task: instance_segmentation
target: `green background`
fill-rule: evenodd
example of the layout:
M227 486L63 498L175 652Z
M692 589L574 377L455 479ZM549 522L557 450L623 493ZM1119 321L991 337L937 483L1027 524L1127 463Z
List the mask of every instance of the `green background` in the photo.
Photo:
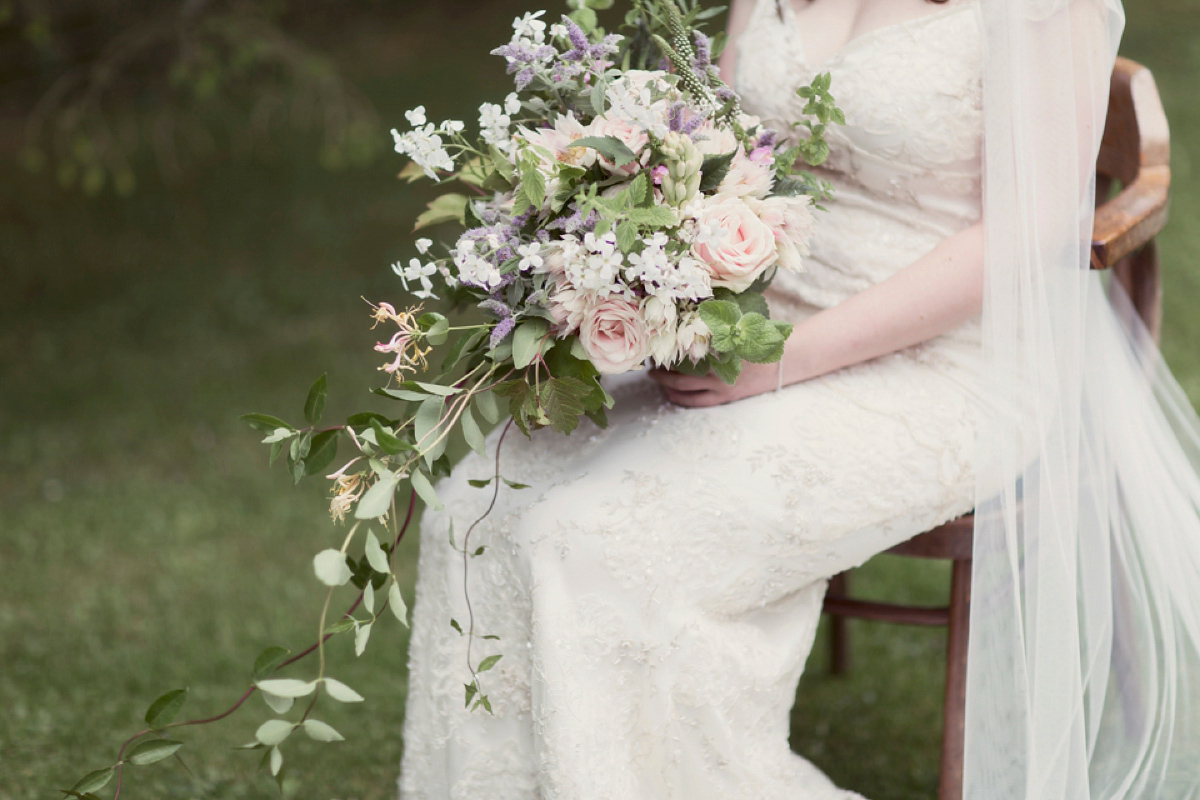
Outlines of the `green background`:
M316 628L318 588L308 565L313 553L335 542L322 481L294 487L236 416L256 410L298 420L305 390L317 375L329 372L331 415L374 406L366 391L379 380L364 301L401 296L388 264L411 253L409 226L430 191L396 182L400 159L389 154L366 166L330 172L318 166L311 136L278 134L275 150L246 160L217 147L168 184L149 174L131 198L85 197L16 167L25 108L0 104L0 800L48 799L88 770L110 763L123 733L134 731L148 702L167 689L190 686L189 712L214 714L242 693L253 657L266 645L304 646ZM793 744L840 783L876 800L931 797L937 782L943 633L853 622L855 666L848 678L829 678L823 645L814 653L794 711ZM526 3L492 2L367 3L325 25L300 20L297 34L322 51L373 103L385 127L403 124L402 111L423 102L433 118L473 118L479 101L501 97L510 84L487 50L507 38L509 21ZM1194 0L1134 0L1123 51L1154 69L1173 128L1173 222L1161 239L1166 288L1164 352L1194 403L1200 399L1200 315L1200 231L1194 162L1200 161L1200 107L1193 95L1200 68L1200 9ZM367 704L326 710L320 715L349 738L336 746L289 740L288 797L369 800L392 797L402 746L406 631L385 618L361 661L342 637L331 646L334 672L369 698ZM219 728L187 733L190 774L169 762L135 771L124 795L130 798L255 798L276 796L273 782L255 771L258 758L227 749L248 740L268 711L254 698L251 711ZM946 569L879 558L858 575L861 594L935 603L946 596ZM404 579L412 584L415 535L403 549Z

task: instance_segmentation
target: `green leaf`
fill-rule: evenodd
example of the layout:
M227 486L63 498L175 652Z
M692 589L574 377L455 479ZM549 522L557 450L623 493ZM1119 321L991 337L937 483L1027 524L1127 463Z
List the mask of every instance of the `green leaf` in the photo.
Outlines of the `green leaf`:
M293 699L310 695L316 688L316 682L309 682L288 678L257 681L256 685L262 690L278 697L293 698Z
M617 225L616 231L617 241L618 245L622 252L628 254L638 243L640 239L638 227L636 223L629 219L625 219Z
M313 560L314 571L319 580L324 584L331 587L342 586L348 582L353 574L346 562L345 554L335 549L326 549L315 556Z
M623 167L636 160L637 156L624 142L613 136L603 137L584 137L573 141L570 147L587 147L595 150L609 161L617 168Z
M482 660L477 668L477 672L484 672L492 669L495 665L503 656L499 654L495 654L487 657Z
M382 427L378 421L373 419L371 422L371 427L375 434L375 441L385 454L396 454L412 448L389 431Z
M407 627L409 624L407 618L407 607L397 583L393 581L389 589L389 607L398 620Z
M304 415L309 424L316 426L324 412L327 393L327 375L323 374L314 383L310 389L304 407Z
M532 207L539 209L544 205L546 197L546 187L545 180L538 167L538 161L536 157L526 158L522 171L520 191Z
M390 509L396 487L403 476L398 472L385 471L376 482L367 491L359 501L355 511L355 519L375 519L386 515Z
M307 476L320 473L330 465L336 456L338 447L339 431L335 430L319 432L313 437L310 451L304 462Z
M705 192L714 192L719 186L729 172L732 162L738 152L736 150L726 154L708 156L704 158L701 168L701 174L700 191Z
M475 407L486 421L492 424L498 423L500 418L500 411L498 403L494 394L490 391L484 391L474 396Z
M373 623L368 622L361 625L355 630L355 641L354 643L356 656L361 656L365 649L369 639Z
M739 376L742 368L742 361L735 353L728 353L722 359L711 359L711 371L721 380L728 385L734 384Z
M710 300L702 302L698 309L701 319L709 329L712 335L711 343L714 350L722 353L731 351L735 347L734 327L742 316L742 312L736 303L728 300Z
M584 399L591 391L589 386L583 381L576 378L563 378L553 377L542 384L538 399L541 407L553 429L562 433L569 433L576 428L584 412Z
M268 415L255 413L251 414L242 415L239 419L247 424L252 428L267 434L271 434L281 427L288 430L295 430L290 424L276 417Z
M549 322L540 318L531 318L522 322L515 330L513 336L513 358L514 364L519 370L527 367L539 353L543 339L549 334Z
M464 708L469 707L471 703L478 691L477 684L473 683L469 684L464 684L465 692L465 699Z
M481 456L486 455L486 449L485 438L473 416L469 408L464 408L460 418L461 425L464 438L469 447L470 447Z
M453 221L463 224L469 199L466 195L451 193L442 196L429 203L426 211L419 216L413 232L438 224Z
M260 694L263 700L274 713L281 715L287 713L294 705L295 699L279 697L268 692L260 690Z
M398 400L405 401L413 401L420 402L426 398L427 394L420 392L404 389L376 388L371 391L376 394ZM379 415L374 415L382 422L385 420ZM369 420L364 424L369 425Z
M343 683L333 678L326 677L324 681L326 693L333 699L339 702L346 703L351 703L362 702L364 699L360 694Z
M171 756L183 746L183 742L166 739L152 739L141 742L130 750L124 759L129 763L139 766L143 766L158 762Z
M757 313L765 318L769 316L769 307L765 298L761 293L753 291L744 291L746 292L736 293L729 298L738 305L743 314Z
M387 556L380 543L373 531L368 530L365 541L365 556L372 569L379 573L390 574L390 567Z
M679 222L676 214L670 207L658 205L647 208L632 208L627 213L627 219L641 226L647 226L655 228L667 228L675 226Z
M443 316L437 315L441 318L434 322L426 332L426 338L429 343L434 346L439 346L445 343L449 334L449 320Z
M476 488L483 488L489 486L492 482L493 479L489 478L489 479L468 479L468 484Z
M777 362L782 357L785 337L781 331L768 320L758 313L750 313L742 317L736 325L741 335L737 345L737 355L744 360L760 364Z
M296 726L287 720L275 719L264 722L256 731L255 738L261 743L269 747L278 745L288 738Z
M502 479L506 485L510 488L515 490L519 490L531 488L531 486L527 484L511 481L507 479Z
M290 650L277 646L272 646L263 650L256 659L254 663L252 673L255 681L272 673L279 664L290 654Z
M346 632L356 627L356 620L352 617L345 617L327 626L324 632L326 634L338 634Z
M69 792L77 796L97 791L105 786L111 779L114 773L114 767L94 771L89 773L77 782Z
M442 370L447 371L459 362L464 353L471 351L486 335L486 331L482 329L464 331L455 341L448 352L442 364Z
M460 624L455 619L451 619L450 622L451 627L456 630L461 636L464 632Z
M442 510L444 507L438 499L436 492L433 488L429 480L420 469L415 469L410 476L413 488L421 499L431 508L435 510Z
M414 437L417 448L424 452L428 452L439 435L438 429L441 423L444 403L444 398L437 396L432 396L422 401L415 416L414 425Z
M321 721L313 719L307 719L302 723L305 733L314 740L324 742L329 742L344 741L344 737L329 725Z
M278 776L282 769L283 759L282 754L278 746L271 747L268 755L270 772L274 776Z
M406 381L404 385L411 385L423 390L428 393L445 397L459 394L464 390L458 387L426 382L412 381Z
M176 716L187 698L188 688L171 691L162 695L154 701L144 715L145 722L152 728L157 729L169 724Z

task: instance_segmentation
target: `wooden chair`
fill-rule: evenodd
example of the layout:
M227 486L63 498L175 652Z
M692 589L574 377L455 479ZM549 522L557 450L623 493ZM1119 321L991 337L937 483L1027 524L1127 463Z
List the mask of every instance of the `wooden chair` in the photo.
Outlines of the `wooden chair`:
M1111 84L1108 117L1097 167L1097 207L1092 248L1092 269L1113 269L1113 277L1125 288L1136 310L1157 342L1161 319L1161 287L1154 238L1166 224L1170 178L1168 125L1152 74L1138 63L1122 58L1116 62ZM963 788L963 751L968 629L970 610L974 516L969 514L891 548L888 553L909 557L952 561L949 606L933 608L860 601L848 596L848 572L831 579L823 610L830 615L831 671L836 674L846 672L850 661L845 619L850 617L903 624L948 627L943 739L938 800L961 800ZM1110 198L1113 188L1121 190Z

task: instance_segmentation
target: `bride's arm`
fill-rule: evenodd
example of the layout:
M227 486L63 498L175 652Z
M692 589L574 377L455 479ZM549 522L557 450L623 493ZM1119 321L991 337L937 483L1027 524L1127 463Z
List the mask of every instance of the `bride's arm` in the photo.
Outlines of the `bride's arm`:
M917 344L953 329L981 312L983 284L983 231L981 222L947 238L932 251L890 277L831 308L826 309L797 324L785 347L783 362L783 383L792 384ZM656 369L649 374L664 387L670 400L681 405L698 407L722 404L775 389L779 379L779 364L762 365L746 363L738 381L730 387L712 375L697 377Z

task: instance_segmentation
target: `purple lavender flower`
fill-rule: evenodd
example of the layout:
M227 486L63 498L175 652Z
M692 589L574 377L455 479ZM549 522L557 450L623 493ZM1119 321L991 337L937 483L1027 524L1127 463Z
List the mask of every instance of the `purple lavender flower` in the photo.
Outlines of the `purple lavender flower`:
M729 87L723 86L716 91L718 99L725 103L736 98L735 94Z
M706 117L700 114L694 114L682 127L681 132L689 136L696 132L701 127L705 121Z
M512 317L513 313L512 308L497 298L494 294L492 297L479 303L479 308L492 314L502 319Z
M712 65L711 39L699 31L693 31L695 46L696 58L694 66L697 73L702 77L706 76L708 70Z
M765 129L756 144L756 148L763 148L774 149L777 143L777 133L773 130L769 129Z
M590 43L586 34L570 17L562 16L563 23L567 30L568 36L574 50L587 51L590 49Z
M494 348L498 346L512 331L515 327L516 323L515 318L509 316L499 321L497 325L493 328L489 338L490 346Z
M534 70L527 68L520 71L517 75L515 82L517 90L522 91L526 89L533 80L534 76Z
M668 118L668 126L670 131L675 132L681 132L684 123L683 114L685 106L682 102L673 104L670 110Z

